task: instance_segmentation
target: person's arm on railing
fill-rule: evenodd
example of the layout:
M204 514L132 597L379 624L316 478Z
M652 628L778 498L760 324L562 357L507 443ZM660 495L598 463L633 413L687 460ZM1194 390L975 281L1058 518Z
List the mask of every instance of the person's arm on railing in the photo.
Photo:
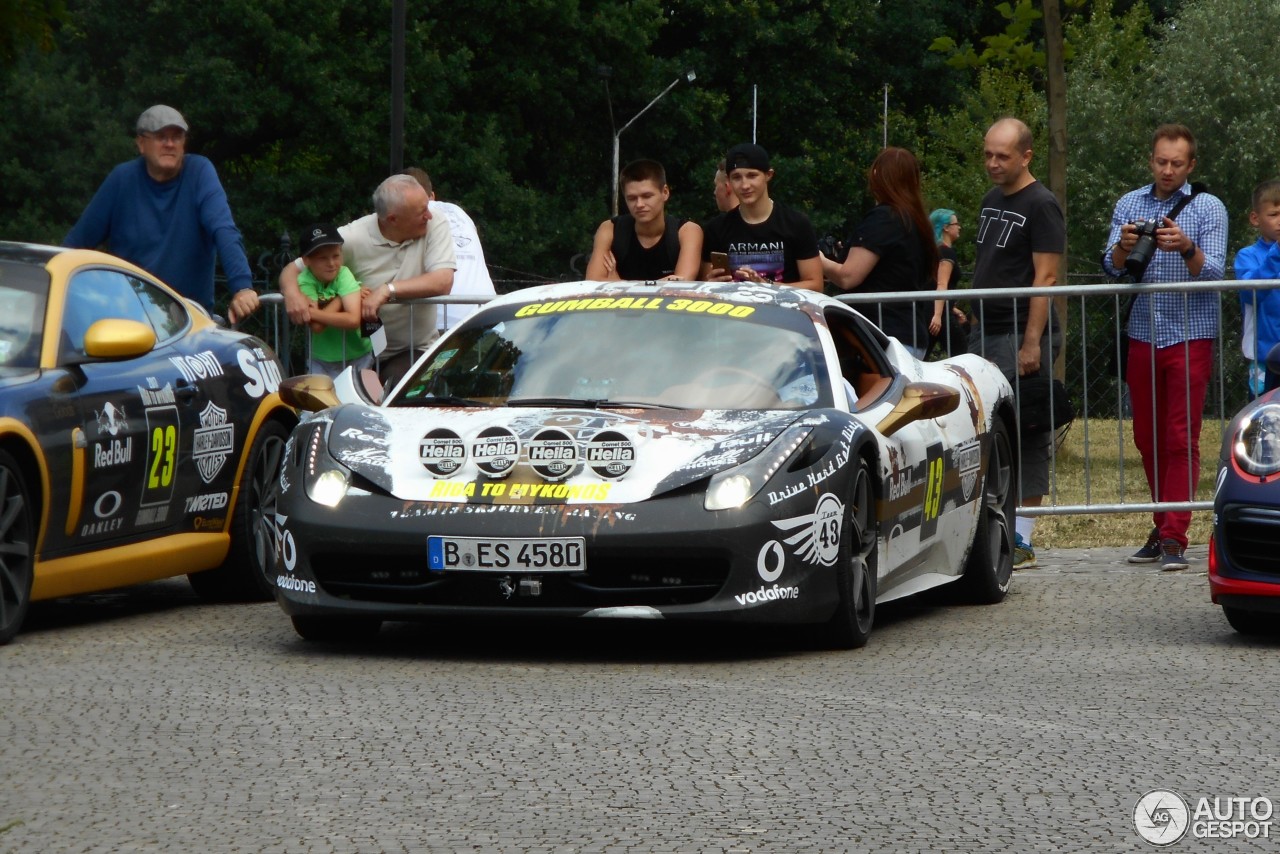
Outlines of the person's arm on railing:
M1020 377L1035 374L1041 368L1041 340L1049 319L1049 297L1031 297L1024 334L1018 356L1018 368ZM1061 260L1061 253L1033 252L1032 256L1035 272L1034 287L1050 287L1056 284L1059 265Z

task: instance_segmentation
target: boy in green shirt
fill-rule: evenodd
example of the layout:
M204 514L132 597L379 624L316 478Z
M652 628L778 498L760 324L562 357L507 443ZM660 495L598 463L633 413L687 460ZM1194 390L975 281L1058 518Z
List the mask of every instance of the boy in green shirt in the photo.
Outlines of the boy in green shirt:
M343 238L336 227L329 223L317 223L305 228L301 240L302 259L306 268L299 274L298 283L301 293L311 301L311 343L310 372L335 377L352 364L357 370L372 367L371 342L360 334L361 320L361 287L349 269L343 265Z

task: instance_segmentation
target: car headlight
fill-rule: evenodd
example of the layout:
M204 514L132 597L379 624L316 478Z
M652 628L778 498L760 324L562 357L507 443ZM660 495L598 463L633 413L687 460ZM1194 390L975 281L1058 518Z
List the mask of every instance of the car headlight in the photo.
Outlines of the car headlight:
M1239 465L1247 472L1254 475L1265 476L1280 472L1280 405L1269 404L1261 407L1243 418L1238 428L1233 447L1234 456Z
M337 506L347 494L351 485L351 473L327 455L324 445L331 423L328 419L314 423L307 432L300 430L295 437L296 443L295 456L292 462L302 467L306 493L313 502L333 508Z
M765 450L743 463L714 475L711 479L704 500L704 507L708 510L720 510L738 508L749 502L772 477L795 453L808 438L813 428L806 425L791 425Z
M350 485L350 479L346 472L336 469L328 469L320 474L311 484L308 492L311 498L315 502L332 508L337 506L346 495Z

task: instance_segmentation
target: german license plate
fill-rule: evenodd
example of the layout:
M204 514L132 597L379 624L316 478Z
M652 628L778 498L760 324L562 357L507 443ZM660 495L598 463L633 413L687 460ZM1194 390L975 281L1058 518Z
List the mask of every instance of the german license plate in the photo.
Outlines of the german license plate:
M428 566L431 571L509 572L516 571L557 572L585 571L584 538L532 539L503 539L431 536L427 540Z

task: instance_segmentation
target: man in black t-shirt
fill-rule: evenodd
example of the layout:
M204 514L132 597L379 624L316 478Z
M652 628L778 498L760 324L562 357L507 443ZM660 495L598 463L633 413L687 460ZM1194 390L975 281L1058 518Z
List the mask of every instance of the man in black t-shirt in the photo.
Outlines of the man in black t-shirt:
M617 281L694 280L698 273L703 232L698 224L666 215L665 206L671 194L662 165L652 160L636 160L624 167L619 177L621 193L629 212L601 223L594 237L592 254L586 270L586 278L595 281Z
M725 163L730 185L740 205L704 223L701 278L706 281L749 281L765 283L781 283L821 292L823 278L816 233L806 215L774 202L770 197L768 185L774 174L765 148L755 144L739 144L729 150ZM712 265L712 252L728 255L728 269Z
M1060 261L1066 246L1065 220L1057 198L1031 175L1032 136L1028 127L1018 119L1004 118L992 125L984 139L984 160L989 177L996 186L983 198L976 239L977 251L973 280L973 288L1050 287L1056 283ZM1051 373L1053 355L1062 344L1052 316L1049 296L1026 299L985 300L975 308L980 326L974 351L996 363L1018 390L1018 378ZM1039 506L1048 490L1052 432L1021 436L1021 506ZM1014 569L1027 569L1037 565L1031 539L1035 517L1017 517Z

